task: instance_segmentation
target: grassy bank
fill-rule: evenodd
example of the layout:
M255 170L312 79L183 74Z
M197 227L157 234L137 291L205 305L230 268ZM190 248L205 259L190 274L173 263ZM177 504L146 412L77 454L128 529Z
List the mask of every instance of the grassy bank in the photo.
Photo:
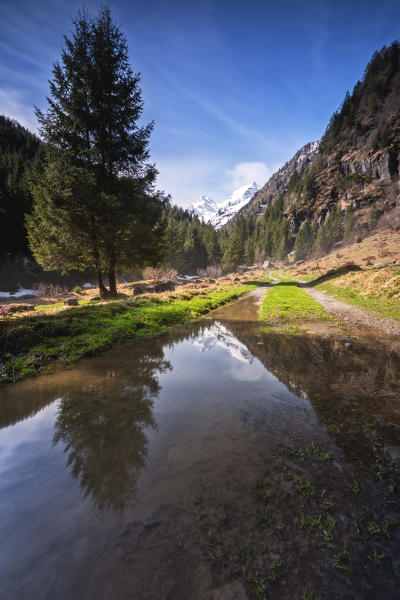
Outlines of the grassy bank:
M270 327L279 327L285 330L294 332L302 329L302 324L317 321L328 320L332 320L332 317L326 313L322 306L315 301L293 281L286 281L271 287L266 294L260 309L260 318Z
M390 317L400 321L400 267L389 267L382 269L369 269L364 271L350 272L340 277L332 278L327 281L314 284L315 288L326 292L360 308L368 310L380 316Z
M53 314L39 311L37 315L23 316L3 319L0 324L0 382L12 382L35 374L56 360L71 362L86 356L92 356L116 345L128 342L141 337L156 335L164 331L169 327L194 319L224 304L231 302L255 287L251 285L228 285L212 286L208 288L183 290L179 293L154 294L126 300L112 301L102 304L81 306Z

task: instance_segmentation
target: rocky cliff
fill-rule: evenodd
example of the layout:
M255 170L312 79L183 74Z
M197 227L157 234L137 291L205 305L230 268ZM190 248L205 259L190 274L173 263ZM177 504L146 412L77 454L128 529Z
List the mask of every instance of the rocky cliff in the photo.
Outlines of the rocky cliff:
M357 82L351 94L347 93L341 107L333 116L320 142L308 143L270 179L238 214L248 218L260 216L268 204L284 196L284 213L289 222L290 233L295 236L302 224L307 220L319 227L336 206L344 217L350 211L354 214L355 230L366 233L374 229L382 218L393 225L400 224L400 198L399 175L400 151L400 47L396 41L389 48L385 47L374 54L364 73L362 80Z
M268 203L286 192L289 184L294 173L300 175L308 165L312 163L318 152L319 145L319 141L308 143L304 146L281 168L268 180L262 188L257 191L250 202L240 210L237 214L246 218L258 216L262 213Z

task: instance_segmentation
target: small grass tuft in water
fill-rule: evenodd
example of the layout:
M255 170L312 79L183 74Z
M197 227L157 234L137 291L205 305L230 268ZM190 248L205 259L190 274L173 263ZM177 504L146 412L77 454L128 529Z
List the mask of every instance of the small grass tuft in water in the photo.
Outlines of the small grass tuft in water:
M316 491L311 482L309 478L305 476L296 479L297 486L301 493L303 497L307 500L316 496Z
M302 600L320 600L320 597L315 595L315 592L313 591L309 591L305 588L303 588L302 591Z
M385 555L384 553L379 553L375 547L372 547L372 551L371 554L368 555L368 559L372 561L375 565L376 566L380 565Z
M283 566L283 560L279 558L274 560L273 560L270 565L267 569L266 574L267 579L271 581L272 582L276 581L280 575L279 571L282 566Z
M337 546L339 545L332 544L332 548L335 550L334 559L334 566L339 569L343 570L347 572L350 570L349 565L351 558L351 556L347 549L347 544L344 544L343 547Z
M357 496L360 495L361 491L361 487L360 483L356 480L355 480L350 484L348 485L348 489L355 495Z
M265 598L265 593L266 587L264 582L258 575L258 573L255 574L251 573L249 575L249 581L251 585L253 590L255 593L258 600L264 600Z

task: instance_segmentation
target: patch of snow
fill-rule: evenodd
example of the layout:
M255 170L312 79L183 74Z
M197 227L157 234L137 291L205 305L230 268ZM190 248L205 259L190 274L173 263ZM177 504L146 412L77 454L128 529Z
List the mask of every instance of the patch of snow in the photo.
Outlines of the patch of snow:
M90 283L84 283L82 286L82 288L89 289L93 287L95 287Z
M182 275L178 275L177 274L176 279L183 281L187 281L194 280L199 278L199 276Z
M29 295L36 296L37 294L36 290L32 290L21 288L16 292L15 293L5 292L1 292L0 290L0 298L16 298L22 296Z

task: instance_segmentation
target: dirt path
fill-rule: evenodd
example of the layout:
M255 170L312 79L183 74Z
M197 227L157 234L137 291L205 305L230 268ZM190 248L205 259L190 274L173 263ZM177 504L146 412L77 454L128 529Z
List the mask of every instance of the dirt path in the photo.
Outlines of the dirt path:
M326 311L350 326L360 326L378 329L388 334L395 335L400 335L400 324L394 320L389 318L379 317L372 314L357 307L350 305L324 293L304 285L303 289L316 301L321 304Z

